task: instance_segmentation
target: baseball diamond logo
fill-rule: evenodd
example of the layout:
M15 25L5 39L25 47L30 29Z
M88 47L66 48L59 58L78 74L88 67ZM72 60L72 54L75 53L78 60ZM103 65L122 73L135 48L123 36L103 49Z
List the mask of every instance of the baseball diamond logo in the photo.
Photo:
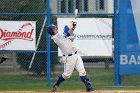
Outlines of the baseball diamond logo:
M3 48L9 45L13 40L18 39L30 41L33 41L32 34L34 30L34 29L31 23L27 23L23 24L17 31L8 31L7 29L1 28L0 29L0 39L4 41L4 43L0 44L0 48ZM27 29L30 31L25 31L25 27L26 29L27 27L31 29Z

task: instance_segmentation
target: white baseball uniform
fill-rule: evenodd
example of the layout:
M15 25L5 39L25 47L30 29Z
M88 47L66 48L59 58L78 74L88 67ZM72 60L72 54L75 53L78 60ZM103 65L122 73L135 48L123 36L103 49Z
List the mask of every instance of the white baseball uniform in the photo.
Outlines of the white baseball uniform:
M77 50L75 46L73 44L71 38L68 38L72 36L68 36L64 33L57 33L56 35L52 36L52 38L54 41L58 46L62 52L63 53L63 57L65 57L64 67L64 71L62 75L64 79L70 78L71 75L74 69L74 68L78 71L80 76L85 76L86 74L86 73L83 62L80 56L77 52Z

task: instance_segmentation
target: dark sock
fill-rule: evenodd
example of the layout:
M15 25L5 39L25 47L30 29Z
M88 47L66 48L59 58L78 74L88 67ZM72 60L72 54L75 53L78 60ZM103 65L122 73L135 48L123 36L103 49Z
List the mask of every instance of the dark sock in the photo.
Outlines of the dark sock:
M82 81L85 85L87 88L87 86L91 86L90 81L89 83L89 78L86 76L80 76L80 77Z
M84 84L85 84L87 91L92 91L93 89L91 85L87 76L80 76L81 79Z
M81 79L84 84L85 84L86 86L89 81L88 77L86 76L80 76Z
M60 84L61 83L65 80L62 76L62 74L58 79L56 83L54 84L58 87Z

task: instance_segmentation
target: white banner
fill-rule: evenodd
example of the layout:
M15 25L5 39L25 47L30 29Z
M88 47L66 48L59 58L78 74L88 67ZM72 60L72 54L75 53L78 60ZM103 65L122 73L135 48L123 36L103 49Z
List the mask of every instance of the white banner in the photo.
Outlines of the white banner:
M35 50L36 34L36 21L0 21L0 50Z
M74 33L75 33L75 39L73 43L74 43L77 48L78 51L81 56L112 56L112 19L110 18L79 18L75 21L77 21L77 26ZM64 26L70 21L75 20L72 18L58 18L57 23L58 21L58 27L59 31L62 31ZM62 54L60 50L58 50L58 55L61 56L62 56Z

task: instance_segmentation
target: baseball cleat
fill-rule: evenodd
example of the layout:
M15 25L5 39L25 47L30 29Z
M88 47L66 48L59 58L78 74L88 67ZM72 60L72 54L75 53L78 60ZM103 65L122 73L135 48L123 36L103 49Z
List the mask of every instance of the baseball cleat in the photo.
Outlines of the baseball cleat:
M51 90L52 92L56 91L58 87L57 87L55 84Z
M91 85L88 85L86 91L89 92L94 91L94 90Z

